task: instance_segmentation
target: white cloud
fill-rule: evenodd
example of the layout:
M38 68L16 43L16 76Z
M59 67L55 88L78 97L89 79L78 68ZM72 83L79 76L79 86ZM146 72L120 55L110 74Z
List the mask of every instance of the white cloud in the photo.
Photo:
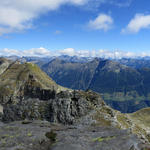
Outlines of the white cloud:
M13 56L11 55L21 56L21 52L17 50L12 49L8 49L6 48L2 50L0 50L0 56Z
M23 56L34 56L38 57L51 56L51 52L48 50L42 47L38 48L33 48L29 50L25 50L21 51L21 50L8 49L6 48L2 50L0 50L0 56L13 56L13 55L22 57Z
M94 51L84 50L76 50L72 48L66 48L68 49L61 50L57 52L57 55L64 55L73 56L86 57L96 57L95 51L93 50Z
M23 50L7 49L7 48L0 50L0 56L18 56L23 57L21 56L34 57L48 57L55 56L66 55L70 56L87 57L99 57L107 59L110 58L114 59L127 58L131 58L142 57L149 56L150 58L150 52L140 52L142 53L130 52L120 51L118 50L112 51L100 49L101 50L76 50L72 48L68 48L61 50L52 51L42 47L38 48L34 48L27 50Z
M90 20L88 24L88 27L95 30L102 30L106 31L112 28L113 21L112 17L105 14L99 14L97 18L93 20Z
M62 55L76 56L81 57L99 57L108 59L109 58L115 59L128 58L132 58L141 57L150 56L150 52L143 52L139 53L135 52L128 52L116 50L115 51L103 50L104 49L96 50L76 50L72 48L67 48L69 49L65 49L60 51L55 52L55 56L57 53L57 56Z
M136 33L140 31L141 29L145 29L150 28L150 15L138 14L136 14L134 18L130 21L126 28L122 30L122 33Z
M22 55L27 56L35 56L40 57L47 56L51 56L51 52L48 50L42 47L38 48L33 48L29 50L24 50L22 54Z
M85 5L82 9L91 7L94 9L98 8L101 4L110 4L115 5L126 6L131 0L124 0L120 2L119 0L0 0L0 35L13 32L19 32L23 30L31 28L33 25L33 20L37 18L41 15L50 11L53 11L57 9L61 6L67 4L79 6ZM99 18L95 23L91 21L91 25L94 27L98 29L102 29L107 30L109 29L109 25L111 24L112 20L109 16L103 16L104 20Z
M75 55L75 50L72 48L66 48L68 49L61 50L58 52L62 55L66 55L73 56Z
M7 33L20 31L21 30L27 29L32 27L32 21L40 15L46 12L50 11L55 10L61 6L61 5L65 4L82 5L88 1L89 0L1 0L0 3L0 35Z

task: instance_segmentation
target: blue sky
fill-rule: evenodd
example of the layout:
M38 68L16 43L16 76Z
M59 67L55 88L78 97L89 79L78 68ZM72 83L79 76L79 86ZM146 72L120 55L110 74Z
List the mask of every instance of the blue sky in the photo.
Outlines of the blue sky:
M87 0L39 0L5 0L5 2L0 2L0 54L3 55L7 54L22 55L50 55L55 53L68 54L72 55L78 53L86 54L91 55L92 51L101 52L106 52L110 55L108 51L116 51L121 53L117 55L127 55L132 56L137 54L145 56L146 55L150 55L150 41L149 43L150 35L150 1L146 0Z

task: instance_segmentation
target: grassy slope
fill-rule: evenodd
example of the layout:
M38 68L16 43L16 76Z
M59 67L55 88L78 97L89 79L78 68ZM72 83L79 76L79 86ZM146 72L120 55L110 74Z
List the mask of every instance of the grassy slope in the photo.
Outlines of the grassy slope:
M33 83L35 87L39 87L45 89L53 89L58 90L63 89L63 88L59 86L49 77L42 71L40 69L37 65L31 63L27 63L23 64L16 63L11 65L10 65L8 69L0 76L0 90L2 95L8 95L13 94L15 90L16 90L22 85L23 85L28 81L29 75L32 75L34 77L34 81Z

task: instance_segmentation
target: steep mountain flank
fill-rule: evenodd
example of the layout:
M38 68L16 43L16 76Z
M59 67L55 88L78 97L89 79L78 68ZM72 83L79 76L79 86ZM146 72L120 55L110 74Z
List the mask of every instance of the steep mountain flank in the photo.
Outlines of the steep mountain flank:
M107 60L103 60L105 61L100 61L99 65L96 70L95 72L96 72L93 78L89 88L90 88L96 91L96 92L103 93L107 92L109 93L120 92L124 92L125 94L129 91L136 90L135 87L139 87L140 86L140 82L141 78L140 73L139 73L135 70L126 66L119 64L119 63Z
M103 60L105 61L101 61L95 72L95 74L89 87L89 89L91 89L95 91L103 94L103 98L106 100L117 100L121 101L128 100L135 100L135 98L137 98L141 96L143 96L143 91L140 89L144 87L143 86L141 82L142 80L141 74L136 70L120 64L119 63L107 60Z
M90 62L86 63L73 63L64 61L62 60L57 59L53 60L49 63L43 66L42 67L43 70L57 82L57 83L66 87L77 89L91 89L95 91L104 94L106 93L114 95L110 99L110 97L106 95L104 98L107 96L110 100L116 100L117 94L119 99L120 94L123 98L124 95L124 100L132 100L137 96L143 96L144 87L142 82L143 78L140 72L135 69L125 66L113 61L107 60L96 59Z
M94 61L86 63L73 63L58 59L55 59L50 62L49 63L42 66L42 70L46 72L49 76L53 78L56 82L57 83L65 87L71 88L74 89L80 89L84 90L87 89L92 79L95 72L95 70L100 60L96 59Z

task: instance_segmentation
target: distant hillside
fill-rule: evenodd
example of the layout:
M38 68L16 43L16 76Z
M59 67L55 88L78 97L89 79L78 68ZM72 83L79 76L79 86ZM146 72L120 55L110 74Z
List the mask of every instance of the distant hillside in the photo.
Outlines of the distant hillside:
M100 61L98 66L95 71L95 73L92 80L90 85L89 88L92 89L97 92L102 93L106 93L123 92L125 96L129 91L137 90L138 92L138 87L140 86L140 82L141 78L140 73L136 71L136 70L120 64L116 62L108 60L103 60L105 61ZM140 93L140 90L139 91Z
M81 89L85 90L88 89L89 86L93 77L97 66L98 66L99 61L100 60L96 59L90 62L86 63L73 63L62 60L61 60L57 58L49 62L49 63L42 66L42 70L46 72L49 76L59 84L65 87L67 87L73 89Z

